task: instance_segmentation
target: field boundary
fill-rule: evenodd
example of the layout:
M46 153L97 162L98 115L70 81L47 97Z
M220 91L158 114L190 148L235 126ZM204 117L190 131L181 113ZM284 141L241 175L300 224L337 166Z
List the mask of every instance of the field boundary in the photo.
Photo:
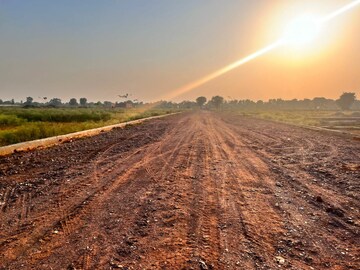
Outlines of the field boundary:
M161 118L166 117L172 115L178 114L179 112L173 113L163 115L155 116L139 119L101 127L72 133L50 137L31 141L23 142L6 146L0 147L0 156L4 156L18 152L29 151L36 149L46 148L64 143L72 140L81 138L94 136L104 132L108 132L115 128L123 128L129 125L133 125L142 123L149 120Z

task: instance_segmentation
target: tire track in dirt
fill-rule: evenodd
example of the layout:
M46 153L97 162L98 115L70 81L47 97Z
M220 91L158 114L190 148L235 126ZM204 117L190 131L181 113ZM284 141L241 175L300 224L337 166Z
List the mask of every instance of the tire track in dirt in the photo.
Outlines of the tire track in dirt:
M188 154L189 158L186 166L187 168L185 175L191 180L192 192L193 193L190 214L191 219L189 224L188 241L192 249L191 258L192 263L202 266L207 265L215 269L219 267L220 246L218 225L219 203L216 191L215 190L214 179L210 177L210 165L209 161L210 155L210 150L208 142L203 136L197 136L201 139L195 139L193 142L193 146ZM203 131L203 126L198 128Z
M133 173L128 176L127 184L125 188L127 193L133 190L137 189L138 181L134 180L138 174L143 175L142 171L146 174L144 175L148 177L152 180L148 184L148 189L151 190L151 186L155 183L165 181L169 171L173 165L177 161L181 148L179 147L186 139L190 140L186 135L175 144L168 141L175 136L176 131L172 130L166 134L161 142L153 144L153 145L143 151L143 155L141 165ZM131 223L140 224L141 227L145 224L141 221L136 221L137 216L133 218L128 220L127 222L122 225L131 228ZM150 172L151 167L155 164L159 162L160 159L164 162L161 168L158 172ZM93 268L100 267L105 267L104 265L109 262L108 254L105 258L102 258L98 264L93 265ZM144 201L149 200L147 194L141 199ZM164 149L169 148L168 142L172 144L170 146L172 150L168 150L164 151ZM135 230L133 229L129 229L128 235ZM139 187L138 189L144 189L144 187ZM106 199L105 201L102 203L106 203ZM146 228L148 225L146 223ZM98 230L98 228L94 230ZM138 211L141 212L142 210Z
M268 269L273 263L273 257L267 258L263 256L270 251L265 249L271 247L271 239L273 235L266 237L268 233L260 224L271 224L274 231L282 231L280 219L268 205L263 203L264 199L270 191L264 192L260 190L265 188L262 178L266 178L266 171L259 171L259 168L249 167L246 163L250 160L251 163L258 164L259 162L249 151L243 152L246 150L245 146L228 128L220 122L212 119L213 132L208 135L213 137L213 144L217 146L218 155L217 159L222 161L221 178L224 178L222 185L222 189L226 192L223 196L225 200L223 204L229 208L223 211L229 215L224 217L222 226L223 235L228 246L224 248L223 260L229 269ZM234 150L234 145L241 146L241 152ZM255 188L258 193L256 199L252 199ZM251 209L257 209L256 215L252 213ZM239 236L235 239L232 237L235 233ZM231 140L231 146L227 145ZM268 180L270 187L272 183ZM228 239L227 234L231 236Z
M294 151L289 154L283 151L284 147L268 147L266 141L256 141L264 148L255 147L255 151L262 160L271 167L274 165L269 162L275 160L275 163L279 171L287 171L290 178L293 179L299 178L300 179L304 177L310 180L314 177L305 172L306 166L320 163L325 164L333 159L338 153L332 144L323 145L321 142L298 136L295 134L289 133L285 136L279 137L278 140L280 141L282 137L291 137L291 140L285 140L286 143L291 144L294 142L299 141L306 144L306 147L294 147ZM333 186L328 186L324 187L317 181L307 181L303 183L299 182L296 183L302 186L311 185L311 188L306 188L310 193L310 190L319 190L317 195L324 194L322 193L328 194L329 197L334 196L341 196L341 192L339 195L339 190L333 190L333 193L329 192L333 189ZM252 130L242 128L235 125L233 121L231 127L239 134L243 137L247 144L251 145L253 134ZM303 161L307 159L313 159L313 155L320 155L326 157L321 157L321 161L317 160L313 160L312 162ZM274 160L273 154L279 154L283 160L288 161L285 165L284 162L279 163L276 156ZM297 159L288 158L292 156L297 156ZM256 134L261 134L261 132L257 130ZM327 148L327 152L323 150ZM277 149L280 151L273 151Z
M3 242L8 244L7 249L4 253L7 258L9 259L26 255L29 249L34 249L34 246L39 245L43 246L46 241L48 243L53 242L54 237L59 238L59 233L63 230L65 237L70 235L75 229L79 228L81 224L80 220L82 215L86 215L84 211L99 193L102 193L108 189L108 185L114 185L114 183L108 181L93 192L85 192L87 195L83 199L79 192L84 193L83 189L90 184L83 185L84 180L80 181L76 181L75 186L73 184L68 190L61 191L61 186L59 187L60 192L57 192L60 198L58 201L57 210L47 213L46 218L46 223L41 226L29 231L26 235L21 235L21 248L18 247L19 245L16 237L13 235ZM127 159L121 160L126 163L135 155L139 153L138 148L134 153L130 153ZM64 203L68 200L69 201L74 200L74 194L77 200L76 204L71 205ZM6 198L10 198L15 189L11 189L13 190L7 194ZM114 145L105 148L106 150L113 147ZM18 216L22 217L22 211ZM61 212L60 219L57 218ZM128 174L131 172L125 172ZM86 179L90 179L87 176Z
M153 152L155 151L159 148L158 147L156 144L152 144L148 149L145 149L143 155L146 157L142 159L138 165L137 163L134 167L136 168L133 170L128 170L126 175L121 177L125 178L130 178L135 171L140 167L145 167L146 164L150 161L154 159L153 156L157 153ZM106 195L102 194L101 198L111 197L111 194L110 196L108 192ZM132 187L133 183L129 183L126 188L128 189L132 189ZM97 201L96 205L100 205L101 207L101 201ZM76 265L83 267L83 266L80 265L84 265L81 263L76 263ZM109 192L112 192L114 190L109 190ZM145 158L149 156L150 158ZM82 261L83 261L83 259L79 259ZM130 163L133 163L131 160ZM171 134L168 136L172 136ZM113 186L116 187L117 185ZM120 161L123 162L123 161L124 160ZM128 159L127 162L129 162Z
M98 147L99 151L86 151L90 154L81 171L78 163L66 170L61 180L48 187L42 186L44 194L36 197L31 189L26 186L19 192L10 185L1 189L0 201L3 215L7 221L16 216L16 226L8 225L1 219L0 226L6 230L0 233L0 265L10 269L240 269L356 269L359 265L357 244L359 214L352 207L357 207L359 202L346 193L339 194L340 187L329 178L322 183L312 181L311 168L322 162L333 164L338 160L337 155L347 153L346 160L353 163L356 159L356 146L343 147L344 143L329 136L321 140L310 132L275 123L208 112L183 114L135 128L133 132L119 130L113 134L127 134L119 140L107 141ZM355 187L355 173L341 175ZM353 223L346 223L349 215L353 218ZM44 203L43 207L36 206L39 201ZM63 160L72 153L64 153ZM80 145L86 145L88 138Z
M284 221L286 221L286 227L300 245L306 245L309 253L303 252L304 247L297 247L293 248L300 250L291 255L300 260L314 264L317 260L319 254L337 254L342 257L348 256L349 261L353 260L353 254L356 254L356 249L349 252L349 249L344 247L343 242L346 238L350 246L354 244L355 239L359 239L359 227L355 224L347 224L347 218L339 203L334 202L335 197L338 201L349 202L349 197L340 193L338 189L334 189L336 186L323 185L322 181L313 181L314 177L309 174L306 170L306 166L302 162L292 163L287 166L279 166L275 165L270 161L274 159L271 148L266 151L255 151L258 156L278 177L276 197L282 198L282 202L276 204L280 211L284 211ZM310 142L307 144L313 146L310 152L306 153L310 159L322 152L325 148L329 149L329 156L314 162L331 162L339 154L334 144L326 145L322 147L321 142L316 137L312 139L307 138L303 139L296 134L288 133L291 140L300 140ZM320 240L318 235L327 235L329 231L336 235L340 232L337 228L341 228L347 237L332 236ZM321 268L325 265L336 265L337 262L332 263L333 258L323 256L323 265L319 263L317 267ZM236 131L241 131L250 141L251 135L247 134L247 129L234 126ZM313 235L311 241L303 241L303 234ZM329 228L329 224L334 224L336 230ZM352 201L351 204L358 205L358 202ZM263 126L262 133L267 131ZM292 205L292 201L296 201L296 205ZM320 221L323 225L315 225ZM320 241L322 245L314 244Z
M62 225L68 235L74 230L73 226L69 225L73 223L72 220L76 218L77 214L100 192L106 187L102 185L89 195L84 198L79 197L80 202L79 202L72 206L65 204L65 198L73 197L75 194L75 192L84 187L82 181L79 181L78 185L71 186L70 192L66 191L60 192L58 193L60 198L57 203L58 205L57 209L51 215L47 215L47 222L51 224L48 228L41 230L44 232L30 232L38 236L33 241L37 242L43 238L50 239L54 231L60 232ZM58 220L55 220L59 212L64 214L61 214L62 218ZM34 244L32 241L29 245L30 246ZM19 215L21 217L22 215L22 211ZM131 154L129 158L133 157ZM26 245L24 242L23 244L25 247ZM23 242L24 238L23 236L22 240ZM53 219L52 215L55 217Z

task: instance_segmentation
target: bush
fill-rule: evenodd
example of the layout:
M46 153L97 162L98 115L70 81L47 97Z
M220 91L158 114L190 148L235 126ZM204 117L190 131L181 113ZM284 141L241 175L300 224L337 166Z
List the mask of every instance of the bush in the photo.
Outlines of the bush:
M25 125L19 127L14 130L7 130L0 132L0 146L18 143L28 141L50 137L59 135L66 134L99 126L93 122L76 124L64 123L65 124L57 123L50 123L46 122L44 123L29 123Z
M11 127L18 126L24 123L25 122L24 119L18 118L17 116L13 115L0 115L0 127Z
M0 138L1 142L1 144L5 145L8 144L12 144L26 141L44 138L46 137L53 136L54 131L50 129L45 126L45 125L41 123L36 123L38 124L34 124L23 126L18 129L14 131L7 131L2 134Z
M60 122L64 123L69 122L76 122L97 121L106 121L111 119L110 113L104 112L89 111L73 110L57 110L59 109L53 110L24 110L16 112L16 116L20 118L24 119L30 122Z

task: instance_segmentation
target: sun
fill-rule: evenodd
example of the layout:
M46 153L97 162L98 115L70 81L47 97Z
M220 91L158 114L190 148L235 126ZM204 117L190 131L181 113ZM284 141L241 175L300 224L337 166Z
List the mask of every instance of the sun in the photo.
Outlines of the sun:
M285 29L283 37L285 43L297 46L307 45L316 39L319 35L321 28L321 22L319 18L313 15L303 15L298 17L288 24L288 25Z

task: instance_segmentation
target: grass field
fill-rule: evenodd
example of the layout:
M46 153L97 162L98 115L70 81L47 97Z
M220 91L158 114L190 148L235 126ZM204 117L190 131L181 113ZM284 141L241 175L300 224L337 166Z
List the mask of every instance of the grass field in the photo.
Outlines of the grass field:
M168 109L150 109L145 111L141 109L103 109L81 108L30 108L30 109L14 107L5 107L0 109L0 146L2 146L38 139L75 132L98 127L159 115L167 114L175 111Z

